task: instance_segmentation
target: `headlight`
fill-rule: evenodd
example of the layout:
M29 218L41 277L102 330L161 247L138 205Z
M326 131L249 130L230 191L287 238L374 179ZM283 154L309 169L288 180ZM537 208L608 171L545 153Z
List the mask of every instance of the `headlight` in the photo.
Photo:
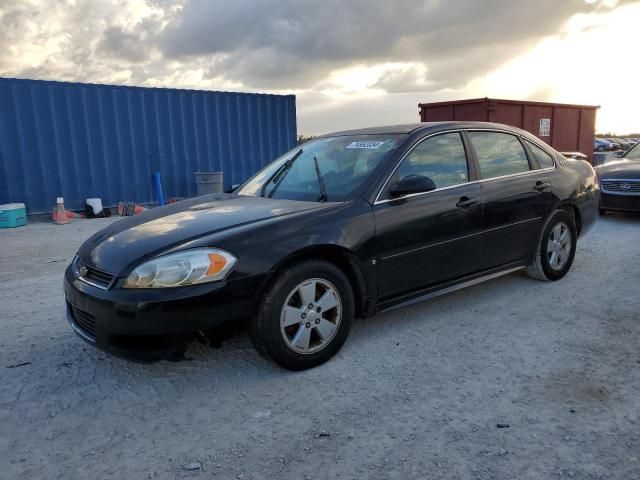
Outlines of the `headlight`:
M177 287L223 280L237 262L236 258L228 252L217 249L194 249L186 251L159 257L141 264L130 273L122 287L127 288L160 288Z

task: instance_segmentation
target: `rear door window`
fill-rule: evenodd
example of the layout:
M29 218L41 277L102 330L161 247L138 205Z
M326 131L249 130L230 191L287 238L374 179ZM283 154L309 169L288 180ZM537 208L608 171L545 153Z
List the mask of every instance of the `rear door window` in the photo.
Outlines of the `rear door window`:
M519 139L515 136L510 134L499 132L472 132L468 133L469 137L477 155L481 176L484 179L492 178L521 173L529 171L530 167L524 148Z
M553 168L555 165L553 157L541 148L531 142L527 141L528 146L531 151L538 162L542 168Z

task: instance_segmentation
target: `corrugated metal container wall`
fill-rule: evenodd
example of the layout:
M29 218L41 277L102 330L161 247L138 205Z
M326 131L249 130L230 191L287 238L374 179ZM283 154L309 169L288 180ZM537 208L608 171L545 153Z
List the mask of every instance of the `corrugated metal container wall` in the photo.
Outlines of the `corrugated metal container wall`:
M421 122L438 121L481 121L508 124L528 131L559 151L579 151L591 158L595 133L595 122L598 106L576 105L481 98L466 100L419 104Z
M297 140L295 96L130 87L0 78L0 203L25 202L29 214L51 212L57 196L63 196L67 209L83 209L86 197L101 197L105 205L112 206L122 200L150 203L156 202L152 176L155 171L161 172L165 197L190 197L196 194L194 171L223 171L225 188L243 181L268 162L294 146Z

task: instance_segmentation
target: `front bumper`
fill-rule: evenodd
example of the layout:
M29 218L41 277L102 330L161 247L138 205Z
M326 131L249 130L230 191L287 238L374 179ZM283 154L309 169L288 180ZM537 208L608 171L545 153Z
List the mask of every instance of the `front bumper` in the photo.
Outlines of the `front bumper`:
M172 289L103 289L86 283L78 278L71 266L65 272L64 287L67 318L73 329L82 339L100 349L112 354L128 358L145 359L156 359L184 347L185 340L198 331L210 330L225 322L248 318L254 313L264 277L254 277Z
M608 194L603 191L601 194L600 208L604 210L627 211L640 211L640 195L630 195Z

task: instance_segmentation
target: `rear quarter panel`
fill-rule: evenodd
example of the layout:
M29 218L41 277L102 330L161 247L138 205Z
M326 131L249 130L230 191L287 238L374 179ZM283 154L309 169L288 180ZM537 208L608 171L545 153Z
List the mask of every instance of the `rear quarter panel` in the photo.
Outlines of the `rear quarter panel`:
M556 208L564 204L569 204L577 207L579 216L579 225L580 235L584 235L593 225L598 217L598 212L600 197L600 191L596 176L596 172L590 164L581 160L569 160L559 155L555 158L559 168L550 173L550 178L556 202Z

